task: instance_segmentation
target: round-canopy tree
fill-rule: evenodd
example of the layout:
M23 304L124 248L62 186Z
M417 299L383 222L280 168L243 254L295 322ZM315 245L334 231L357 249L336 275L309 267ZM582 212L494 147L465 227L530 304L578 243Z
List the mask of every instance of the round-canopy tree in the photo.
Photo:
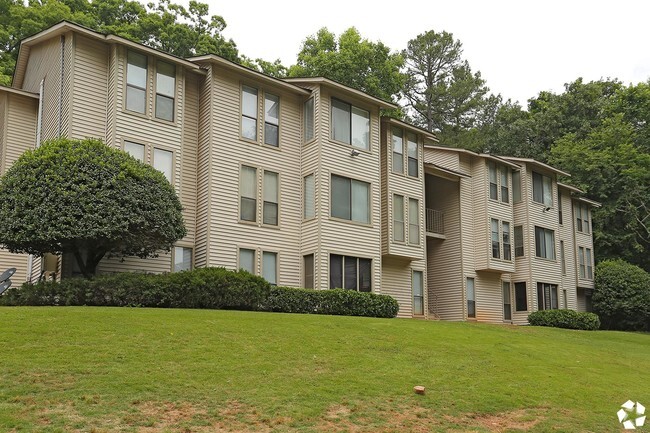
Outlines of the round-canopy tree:
M162 173L119 150L111 148L100 141L92 139L80 140L59 139L45 143L35 150L25 152L0 179L0 244L13 252L40 255L47 253L72 253L85 277L94 275L99 261L106 256L121 256L154 257L160 250L169 251L175 242L186 234L180 202L173 188Z

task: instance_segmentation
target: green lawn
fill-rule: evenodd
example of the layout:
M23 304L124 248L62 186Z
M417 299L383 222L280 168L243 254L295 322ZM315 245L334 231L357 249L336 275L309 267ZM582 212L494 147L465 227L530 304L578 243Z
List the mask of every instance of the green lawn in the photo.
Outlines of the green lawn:
M0 312L0 431L77 432L308 432L312 431L353 432L499 432L514 431L553 432L620 432L616 414L620 405L630 398L650 407L650 334L569 331L556 329L390 319L378 319L221 311L69 307L41 308L1 307ZM426 396L414 395L413 385L426 385Z

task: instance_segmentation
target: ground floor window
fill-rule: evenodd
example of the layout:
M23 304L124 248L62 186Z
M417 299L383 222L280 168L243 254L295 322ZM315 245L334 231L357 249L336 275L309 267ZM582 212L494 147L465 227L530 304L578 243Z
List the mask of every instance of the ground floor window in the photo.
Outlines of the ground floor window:
M174 247L174 272L184 271L192 269L192 255L193 251L192 248L182 247Z
M527 297L526 282L516 282L514 286L515 286L515 308L517 312L524 311L528 311L527 301Z
M558 289L557 285L545 283L537 283L538 310L558 309Z
M361 258L356 257L331 254L330 259L329 275L330 279L330 289L342 288L364 292L371 292L371 259Z
M424 301L423 278L423 271L413 271L412 279L413 301L413 315L424 315Z
M467 318L476 318L476 310L475 287L475 282L474 278L469 278L468 276L466 285L467 305Z
M502 282L503 298L503 302L504 320L512 320L511 297L510 282Z
M314 254L304 255L304 275L303 288L314 288Z

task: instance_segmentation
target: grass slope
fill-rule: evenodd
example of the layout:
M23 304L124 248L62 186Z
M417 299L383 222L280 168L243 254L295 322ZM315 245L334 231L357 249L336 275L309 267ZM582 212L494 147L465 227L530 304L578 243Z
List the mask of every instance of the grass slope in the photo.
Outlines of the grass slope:
M221 311L97 308L4 308L0 309L0 431L39 432L205 432L226 431L295 432L328 431L385 432L397 431L434 432L578 431L605 432L620 431L615 412L629 398L650 406L650 335L614 332L585 332L554 329L390 319L378 319ZM424 397L413 394L414 384L428 387Z

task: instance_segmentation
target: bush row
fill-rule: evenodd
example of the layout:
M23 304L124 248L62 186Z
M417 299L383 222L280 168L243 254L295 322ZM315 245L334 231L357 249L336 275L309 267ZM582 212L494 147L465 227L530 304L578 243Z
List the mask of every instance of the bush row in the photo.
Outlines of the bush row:
M589 330L597 330L600 326L600 322L599 318L596 314L563 309L561 310L542 310L531 313L528 317L529 324L535 326L545 326L570 329Z
M100 276L90 280L76 278L55 282L43 282L35 284L25 284L20 288L9 289L0 299L0 305L31 306L123 306L175 308L229 309L378 317L395 317L398 310L398 303L390 296L343 290L319 290L273 287L264 279L244 271L231 271L224 268L200 268L190 271L159 275L151 274L123 273Z

